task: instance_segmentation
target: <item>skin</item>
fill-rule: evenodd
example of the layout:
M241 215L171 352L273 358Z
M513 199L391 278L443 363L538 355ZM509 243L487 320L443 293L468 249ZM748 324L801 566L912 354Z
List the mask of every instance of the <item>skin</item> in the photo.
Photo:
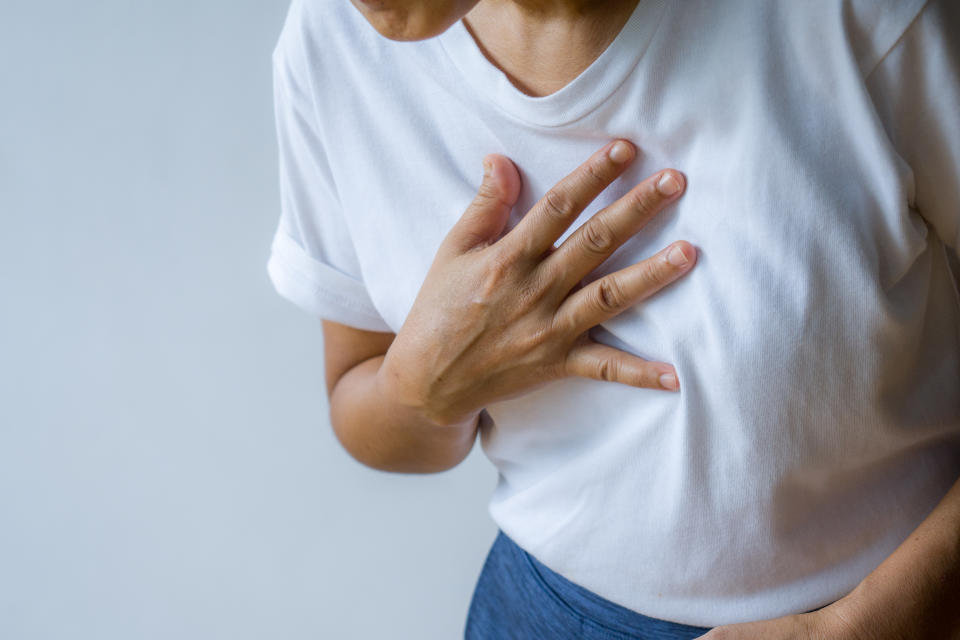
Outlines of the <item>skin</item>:
M637 5L637 0L574 1L558 2L553 0L352 0L354 5L378 32L389 39L401 41L420 40L438 35L462 19L487 57L504 72L517 88L528 95L541 96L557 91L582 72L615 38Z
M408 316L396 336L360 331L329 322L324 322L328 386L333 427L342 444L358 460L377 469L416 472L445 470L459 463L471 450L482 410L487 404L517 395L566 376L580 376L672 391L679 387L673 366L649 361L591 340L587 330L645 299L690 270L697 257L690 243L676 242L652 257L581 287L579 282L658 212L681 195L685 180L675 169L656 173L595 215L555 249L554 244L592 200L627 168L635 156L634 146L623 140L610 142L544 195L513 230L503 233L509 214L520 193L520 176L515 166L504 156L490 155L485 158L486 175L475 199L442 242Z
M447 0L351 0L354 6L381 35L392 40L403 41L421 40L438 35L462 18L479 0L461 0L454 2Z
M477 197L443 242L405 324L397 334L367 332L325 321L325 358L333 428L344 447L360 462L382 470L424 472L445 470L459 463L473 446L483 405L525 392L563 376L577 375L637 386L676 390L675 373L669 364L648 362L589 340L585 331L648 297L690 271L697 257L693 247L682 241L643 261L580 289L578 282L653 216L680 196L686 180L675 170L660 171L598 214L555 250L554 243L582 210L633 161L635 148L617 160L611 158L612 142L549 191L511 232L501 233L519 190L519 174L508 158L487 156L488 171ZM960 479L904 543L848 595L816 612L715 628L703 637L707 640L954 640L960 640ZM399 41L434 37L462 18L484 54L525 93L544 96L563 87L600 54L624 24L637 2L574 2L566 0L352 0L357 8L381 35ZM674 175L681 189L667 196L656 189L663 175ZM669 260L670 248L678 248L685 260Z
M464 19L464 23L485 56L506 75L518 90L532 96L545 96L560 90L584 71L607 47L621 30L637 5L636 0L598 2L582 6L545 3L532 7L529 3L519 4L510 0L486 0L477 4Z

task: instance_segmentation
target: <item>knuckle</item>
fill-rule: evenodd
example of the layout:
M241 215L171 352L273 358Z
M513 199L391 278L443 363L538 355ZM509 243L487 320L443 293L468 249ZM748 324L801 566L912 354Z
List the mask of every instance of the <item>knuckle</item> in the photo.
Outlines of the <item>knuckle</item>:
M556 263L548 267L540 266L533 268L528 277L530 289L536 291L540 297L549 298L561 295L563 290L561 284L568 273L568 267L560 263ZM559 306L559 301L555 304Z
M597 218L594 218L581 227L580 239L580 243L583 249L589 253L604 256L611 252L614 246L615 240L614 234L608 224Z
M629 201L630 207L644 219L651 217L658 212L661 202L661 200L652 184L641 188L632 189L629 193Z
M515 286L515 303L516 307L515 311L526 310L533 310L542 307L542 302L545 296L545 292L538 282L534 279L530 278L522 278ZM533 335L540 341L544 341L542 337L543 331L537 328Z
M628 301L622 286L618 279L612 276L606 276L598 280L595 288L594 303L597 308L603 313L611 313L616 312L625 307Z
M603 162L597 163L590 163L585 166L583 174L585 181L589 183L592 188L597 189L604 189L611 181L610 170L612 162L605 154Z
M591 306L591 301L581 296L569 298L563 304L559 311L555 314L551 323L557 340L568 345L568 348L581 338L596 323L591 319L596 315Z
M475 201L479 204L499 204L502 200L502 195L500 189L485 180L479 187Z
M575 356L576 351L571 349L559 364L558 371L560 377L575 376L580 376L582 367Z
M567 192L561 189L554 187L546 192L544 199L545 210L548 215L564 222L573 216L576 212L576 204Z
M467 287L472 289L470 294L474 300L489 304L499 300L496 304L507 305L504 310L508 316L517 316L532 308L541 306L545 293L542 282L527 273L526 267L513 252L494 246L488 248L479 278Z
M659 260L652 258L642 262L642 279L648 286L654 288L662 286L668 283L672 278L673 271L670 264L664 260Z
M514 353L518 354L522 354L525 359L536 360L542 359L543 346L547 341L547 336L545 331L539 328L528 329L521 334L512 339Z
M543 361L556 363L561 357L563 352L567 350L562 346L568 342L558 329L549 319L545 319L539 326L537 330L531 332L533 336L534 342L543 354Z
M517 333L516 337L511 339L513 346L513 353L517 354L516 359L524 362L529 366L531 371L540 371L539 376L545 379L563 377L567 365L566 356L570 348L565 346L568 342L556 334L548 318L540 318L538 322L522 322L523 331ZM519 318L513 327L519 326Z
M510 275L513 269L513 264L509 257L502 252L498 251L492 251L488 255L483 271L483 278L479 294L483 297L489 297L494 292L503 288L505 282L509 280Z
M485 201L489 200L494 199L496 195L496 191L488 182L484 181L480 186L477 192L477 198L481 201Z
M548 362L543 363L540 368L540 379L544 381L557 380L571 376L576 375L573 371L568 359L561 356L556 358Z
M598 380L609 381L616 381L619 369L618 363L614 360L610 358L603 358L598 361L596 374Z
M543 370L543 379L547 381L560 379L574 375L571 369L568 359L560 357L544 365Z

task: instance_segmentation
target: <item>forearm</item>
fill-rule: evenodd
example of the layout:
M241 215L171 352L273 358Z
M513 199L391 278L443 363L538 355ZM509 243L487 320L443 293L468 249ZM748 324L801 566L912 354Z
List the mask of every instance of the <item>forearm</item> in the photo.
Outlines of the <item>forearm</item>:
M378 470L411 473L429 473L443 471L454 467L468 455L475 441L478 421L478 416L463 424L442 426L432 422L412 408L402 405L393 399L378 374L385 356L376 356L353 367L338 380L330 395L330 413L334 430L343 447L359 462Z
M860 638L899 638L960 639L960 479L938 505L910 536L844 600L844 606L838 610Z

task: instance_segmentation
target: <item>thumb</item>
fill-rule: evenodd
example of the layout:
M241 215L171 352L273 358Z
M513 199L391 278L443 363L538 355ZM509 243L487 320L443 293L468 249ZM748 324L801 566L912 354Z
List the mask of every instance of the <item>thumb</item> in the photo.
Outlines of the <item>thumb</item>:
M448 240L453 250L462 253L481 245L487 245L495 242L504 229L510 213L519 196L521 184L520 175L514 164L506 157L491 153L484 158L484 176L476 196L459 220L450 231Z

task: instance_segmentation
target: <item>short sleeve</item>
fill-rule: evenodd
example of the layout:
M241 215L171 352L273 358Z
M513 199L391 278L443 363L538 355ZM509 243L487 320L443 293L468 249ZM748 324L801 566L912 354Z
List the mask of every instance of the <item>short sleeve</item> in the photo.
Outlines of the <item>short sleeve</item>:
M309 64L308 48L313 45L304 1L294 0L273 55L273 77L275 116L279 158L280 215L266 269L277 293L301 308L319 317L365 330L389 332L393 331L376 310L365 285L351 235L342 210L324 142L313 91L317 67Z
M867 87L886 130L898 152L911 167L914 175L914 206L933 228L944 243L956 251L960 245L960 3L955 0L931 0L887 53L867 75Z

